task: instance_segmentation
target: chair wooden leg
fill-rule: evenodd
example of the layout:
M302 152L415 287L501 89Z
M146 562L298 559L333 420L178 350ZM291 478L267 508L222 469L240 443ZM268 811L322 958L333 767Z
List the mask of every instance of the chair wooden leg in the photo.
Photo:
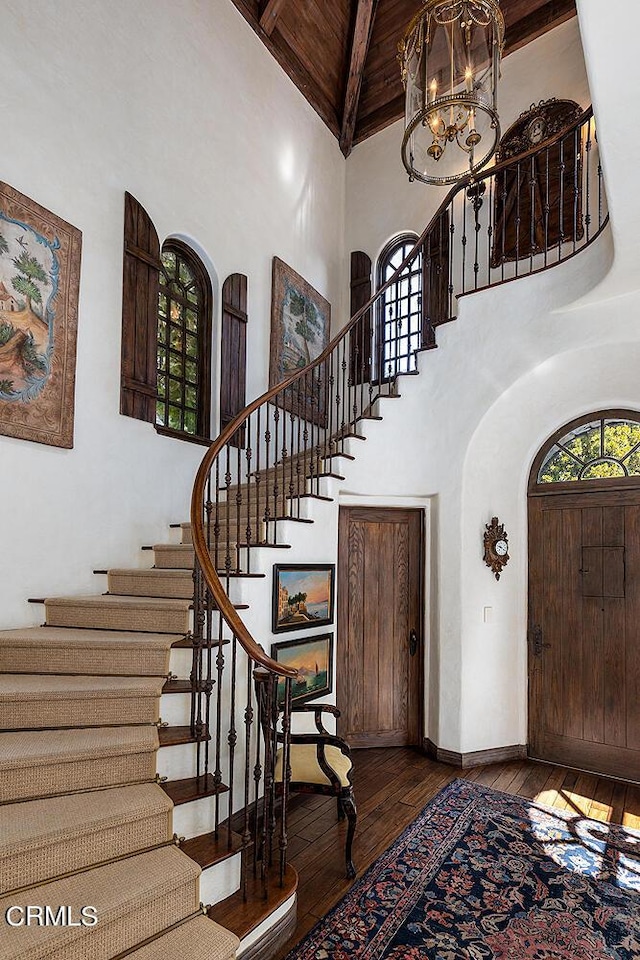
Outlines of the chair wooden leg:
M348 827L345 850L346 868L347 878L352 879L356 877L356 869L352 859L352 845L356 827L357 817L357 811L354 797L351 793L349 796L342 798L342 805L348 819Z
M337 812L338 820L341 821L345 819L345 813L342 801L342 799L339 795L337 798Z

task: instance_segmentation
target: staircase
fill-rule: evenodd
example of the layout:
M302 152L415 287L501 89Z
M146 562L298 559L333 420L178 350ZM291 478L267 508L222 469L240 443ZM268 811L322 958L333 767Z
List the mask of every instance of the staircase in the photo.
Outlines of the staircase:
M454 289L459 295L551 266L548 253L495 266L493 198L515 164L518 183L525 182L529 163L564 155L556 143L564 139L588 158L573 208L585 220L582 235L574 223L570 242L559 243L554 265L597 238L607 222L591 112L587 111L568 132L453 189L397 272L352 319L316 361L250 404L209 448L195 479L190 521L176 525L179 541L152 545L153 568L104 570L106 592L91 596L45 599L44 626L0 632L0 910L16 921L0 928L2 958L96 958L268 958L287 939L295 922L296 874L287 863L288 764L277 803L275 775L278 742L263 742L253 674L258 666L267 671L266 709L281 708L281 743L286 756L292 709L291 685L295 674L272 659L248 629L255 597L265 589L264 559L290 547L342 479L341 466L353 459L363 420L381 420L379 399L397 397L400 377L418 373L417 353L402 360L383 344L374 316L383 309L385 291L420 257L425 278L444 268L449 309L430 314L428 290L424 292L422 350L435 347L437 325L453 318ZM590 203L597 196L597 222Z
M271 914L294 896L297 877L289 870L284 885L264 898L261 884L252 911L243 910L242 861L251 859L252 839L220 827L221 795L230 788L209 772L197 777L196 753L208 746L211 737L205 724L196 733L191 728L193 647L193 553L188 522L180 527L183 542L154 545L154 568L96 571L106 577L106 594L43 599L45 622L42 626L0 632L0 909L12 919L0 927L0 955L8 960L45 957L72 958L131 956L145 960L188 957L227 960L259 937ZM282 937L288 935L296 914L289 909L280 927ZM212 833L213 808L218 807L218 830ZM211 918L217 914L229 922L225 926Z

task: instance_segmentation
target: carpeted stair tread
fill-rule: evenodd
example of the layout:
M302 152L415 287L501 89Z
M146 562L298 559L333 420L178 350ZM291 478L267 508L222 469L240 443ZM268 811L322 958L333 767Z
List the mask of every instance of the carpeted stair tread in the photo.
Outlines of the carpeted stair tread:
M235 935L205 916L198 916L170 931L143 947L128 955L127 960L234 960L240 941Z
M81 908L89 904L96 908L98 923L92 926L28 926L12 927L5 923L0 926L0 956L6 960L105 960L133 947L198 910L198 886L199 868L173 845L99 867L9 896L0 901L0 912L3 917L10 906L49 905L56 911L61 904L70 908L74 919L79 920Z
M0 802L19 800L119 784L153 780L155 773L155 754L159 743L157 729L153 726L116 727L18 732L11 732L0 734Z
M86 628L130 630L149 630L153 632L185 633L189 628L189 612L191 603L189 599L101 595L47 598L45 604L47 624L51 626L73 626Z
M152 568L143 570L137 569L109 569L108 574L108 587L110 595L142 597L192 599L194 587L192 571L181 569Z
M105 674L110 675L127 674L159 676L168 674L171 644L183 637L182 632L174 635L162 633L106 630L66 627L37 626L4 631L0 631L0 670L6 672L19 672L81 674Z
M0 730L55 727L92 726L115 724L156 723L159 718L159 699L163 684L163 678L20 675L0 675Z
M91 866L97 862L133 853L172 840L171 815L173 805L164 790L155 784L139 784L116 788L0 806L0 893L20 887L41 883L50 878Z

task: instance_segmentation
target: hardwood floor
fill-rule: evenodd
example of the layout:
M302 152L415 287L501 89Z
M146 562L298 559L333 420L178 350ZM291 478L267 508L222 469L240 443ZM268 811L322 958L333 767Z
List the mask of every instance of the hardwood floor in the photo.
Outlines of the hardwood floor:
M619 823L640 830L640 786L533 761L517 761L475 768L465 771L430 760L417 751L406 748L385 748L354 751L355 767L354 785L358 811L358 824L353 853L359 876L384 851L436 793L457 776L472 780L505 792L533 799L550 806L575 811L576 815ZM345 877L344 858L345 824L337 821L335 799L310 796L292 798L289 816L289 860L299 873L298 918L295 934L274 960L280 960L348 890L351 884Z

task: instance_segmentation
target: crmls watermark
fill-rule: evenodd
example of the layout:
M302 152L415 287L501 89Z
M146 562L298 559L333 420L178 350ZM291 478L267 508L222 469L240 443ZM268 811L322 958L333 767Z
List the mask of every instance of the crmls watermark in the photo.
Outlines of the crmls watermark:
M31 926L90 927L98 923L97 907L91 906L84 906L79 909L69 906L52 907L47 905L12 905L5 910L5 922L12 927Z

